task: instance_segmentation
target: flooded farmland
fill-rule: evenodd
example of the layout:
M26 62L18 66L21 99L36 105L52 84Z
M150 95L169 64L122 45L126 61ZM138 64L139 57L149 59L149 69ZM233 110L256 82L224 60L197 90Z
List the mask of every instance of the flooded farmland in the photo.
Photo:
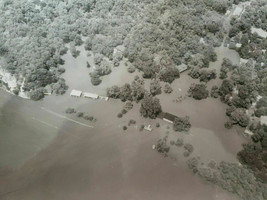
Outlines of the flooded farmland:
M192 200L196 198L205 200L222 199L229 200L238 198L212 186L204 183L188 169L183 159L173 159L165 158L152 149L152 145L161 137L162 131L167 125L161 121L144 119L139 116L139 105L135 104L133 109L121 119L117 118L117 114L122 108L122 103L117 100L101 101L69 97L70 89L77 89L96 92L98 87L91 86L87 70L83 63L75 63L71 57L70 60L66 59L66 67L77 66L84 70L75 70L83 73L73 75L74 71L68 70L65 75L66 81L70 87L66 94L62 96L56 96L52 95L39 102L31 102L1 91L1 130L1 138L0 165L2 170L9 169L7 173L2 174L1 183L5 182L5 186L0 189L0 199L89 199L102 199L107 196L113 199L160 199L164 197L168 199L177 199L177 195L184 200ZM164 110L180 116L188 115L193 126L189 134L184 136L186 140L194 145L198 155L207 160L219 158L223 160L236 162L235 155L239 149L243 140L234 130L226 130L223 126L225 119L225 108L219 100L209 99L197 103L192 99L187 99L178 105L171 100L181 93L185 94L192 81L186 74L173 83L174 93L170 95L160 96ZM101 95L105 94L106 88L116 84L120 85L131 78L120 73L124 70L115 68L112 74L104 78L100 91ZM135 119L138 124L151 124L155 126L156 121L162 124L162 129L154 129L151 133L139 132L138 127L130 127L126 132L122 131L122 126L127 124L130 119ZM74 116L67 116L64 112L67 107L73 107L77 110L89 113L97 118L97 122L93 123L79 119ZM79 85L73 80L79 76ZM76 121L82 124L76 123L70 120Z

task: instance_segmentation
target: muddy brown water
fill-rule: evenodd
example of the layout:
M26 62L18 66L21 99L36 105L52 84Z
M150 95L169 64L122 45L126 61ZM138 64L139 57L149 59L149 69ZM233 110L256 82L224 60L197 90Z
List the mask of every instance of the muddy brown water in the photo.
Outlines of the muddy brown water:
M134 105L134 109L120 119L116 117L124 105L117 100L103 101L69 97L69 93L72 88L77 89L98 92L97 87L91 86L86 65L84 71L74 70L64 75L70 88L64 96L50 96L39 102L34 102L11 95L0 90L0 172L0 199L52 200L112 199L174 199L193 200L197 199L210 200L224 200L236 199L238 198L202 181L189 170L182 159L174 159L165 158L152 149L152 145L156 143L167 125L161 121L144 119L139 116L139 105ZM171 95L162 95L158 98L162 100L163 109L178 115L189 115L193 126L192 131L187 137L188 141L193 143L201 156L209 151L211 147L197 144L206 144L205 137L218 148L214 153L206 155L207 159L222 155L221 159L235 161L234 155L240 147L242 140L234 131L227 131L223 128L224 114L225 109L220 101L210 99L198 102L188 99L180 104L172 102L173 97L178 94L177 90ZM105 76L99 93L105 94L106 88L114 84L121 84L132 80L133 76L126 73L123 68L116 68L110 76ZM66 116L64 110L68 107L73 107L94 116L98 119L95 123L86 121L73 116ZM122 131L122 126L127 124L130 119L135 119L138 125L143 124L152 124L154 130L150 133L145 131L139 132L138 127L132 126L126 131ZM173 83L173 87L181 87L184 92L192 80L187 76L183 76ZM75 59L69 58L65 65L74 66L81 66ZM158 129L154 128L156 122L160 122L162 126ZM82 62L85 63L85 58L81 58ZM70 120L84 124L78 124Z

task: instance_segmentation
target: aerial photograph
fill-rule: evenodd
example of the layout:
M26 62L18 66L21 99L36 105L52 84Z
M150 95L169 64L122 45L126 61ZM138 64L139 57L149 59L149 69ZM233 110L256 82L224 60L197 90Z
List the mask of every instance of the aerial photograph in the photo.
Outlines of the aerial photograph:
M0 0L0 200L267 200L267 0Z

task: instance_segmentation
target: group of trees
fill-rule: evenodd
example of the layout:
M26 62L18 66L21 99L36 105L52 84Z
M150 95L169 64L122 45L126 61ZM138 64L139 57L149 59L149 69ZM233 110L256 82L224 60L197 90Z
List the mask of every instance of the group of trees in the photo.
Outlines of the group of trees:
M247 127L249 124L250 119L246 112L246 110L242 108L236 108L233 106L228 108L227 107L227 112L225 113L229 116L229 120L226 122L225 126L226 128L230 128L234 125L237 124L242 127Z
M189 168L195 173L208 182L216 185L227 191L235 194L239 196L242 200L246 200L255 199L263 200L267 198L267 188L265 184L263 184L255 178L251 170L246 168L244 165L240 165L236 163L232 163L224 162L216 163L215 161L211 161L206 165L201 164L201 159L194 157L187 161Z
M146 117L148 117L154 119L156 118L158 114L162 111L159 99L147 93L144 95L144 99L141 102L140 112L141 116Z
M238 158L241 163L251 169L256 177L260 179L266 183L267 162L266 158L267 154L266 150L267 144L267 129L259 123L259 119L255 118L267 114L266 104L267 86L266 76L267 74L266 65L267 67L266 50L267 46L266 39L260 36L256 33L252 33L252 27L257 28L261 28L266 31L266 1L260 0L255 0L248 6L246 8L240 17L233 17L230 22L231 28L228 35L231 42L236 43L240 43L241 47L235 47L236 51L239 53L240 57L247 60L246 64L241 64L237 67L232 64L229 60L224 59L221 70L220 78L224 79L219 91L222 100L230 106L225 113L229 116L229 120L225 125L230 128L233 124L237 124L243 127L248 127L253 133L251 140L256 143L258 142L261 144L247 144L238 154ZM245 112L246 109L255 110L254 120L250 120L250 116ZM258 101L255 108L251 107L257 100L258 94L264 97ZM267 193L262 193L263 199L267 197ZM229 71L232 72L229 80L227 76Z
M130 101L135 101L137 102L143 99L144 95L146 91L144 87L144 80L138 76L136 76L134 80L131 84L131 85L127 83L125 84L121 87L116 86L112 86L112 87L107 89L107 96L111 98L117 99L121 99L123 101L129 100Z
M189 89L188 92L189 96L195 98L193 99L200 100L205 99L209 96L209 92L206 88L206 85L204 84L192 84Z
M198 79L202 82L207 82L213 79L216 79L216 70L202 69L194 68L189 72L189 76L190 76L194 79Z
M174 131L178 131L180 132L184 131L188 132L189 131L191 127L191 122L190 124L189 117L187 116L185 117L176 117L173 123L173 127Z

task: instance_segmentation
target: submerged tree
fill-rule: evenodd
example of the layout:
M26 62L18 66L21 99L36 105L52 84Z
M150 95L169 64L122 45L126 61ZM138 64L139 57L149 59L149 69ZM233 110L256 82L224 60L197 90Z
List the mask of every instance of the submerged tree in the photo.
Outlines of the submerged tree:
M140 110L141 116L145 117L149 117L150 118L155 119L157 116L161 111L161 107L159 99L147 93L146 93L143 100L141 101L141 105Z

